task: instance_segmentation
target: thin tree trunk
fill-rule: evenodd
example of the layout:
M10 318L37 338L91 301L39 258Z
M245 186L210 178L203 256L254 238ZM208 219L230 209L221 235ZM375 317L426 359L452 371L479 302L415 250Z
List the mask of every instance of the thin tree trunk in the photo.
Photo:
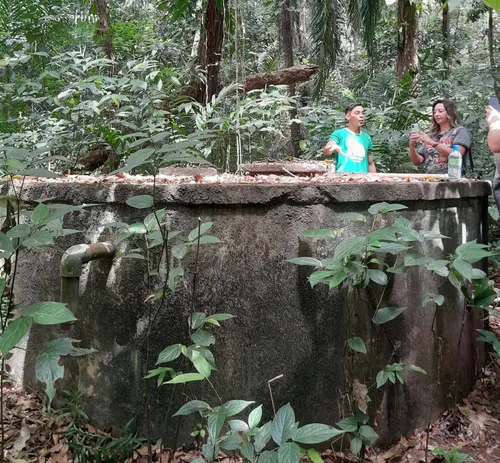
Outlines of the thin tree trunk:
M284 58L284 63L286 68L292 67L294 63L293 54L293 37L291 8L291 4L290 0L283 0L281 8L281 18L280 25L282 46ZM292 152L294 157L298 157L299 152L300 128L297 123L292 122L290 127L291 135ZM294 97L296 94L296 88L295 83L289 84L288 93L290 97ZM291 120L297 118L297 109L295 107L288 112Z
M443 0L442 21L442 26L443 48L443 55L442 57L443 61L443 65L445 72L445 77L448 73L450 68L450 49L449 26L449 13L448 0Z
M500 89L497 81L496 74L496 65L494 53L494 34L493 11L491 8L488 8L488 46L490 65L490 70L493 80L494 86L494 90L496 97L500 99Z
M220 63L221 59L224 34L224 9L219 11L216 0L208 0L205 18L203 36L198 51L198 65L205 73L206 84L195 83L193 91L193 97L200 102L205 104L211 100L212 96L217 94L219 90L219 83Z
M102 37L103 41L103 46L106 57L112 62L110 70L110 75L114 75L116 71L115 68L115 52L112 40L112 37L109 25L108 10L106 0L95 0L95 3L98 14L99 19L98 34Z
M398 50L396 66L397 75L401 79L411 70L416 72L418 59L418 41L417 43L418 28L417 5L409 0L398 0L398 9L397 16L399 28L398 31Z

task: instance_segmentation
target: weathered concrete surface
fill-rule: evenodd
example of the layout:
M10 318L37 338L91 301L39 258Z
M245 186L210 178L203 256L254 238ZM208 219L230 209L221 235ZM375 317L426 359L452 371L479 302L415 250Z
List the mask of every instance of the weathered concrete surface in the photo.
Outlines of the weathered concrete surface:
M197 226L197 219L215 222L211 233L222 239L222 244L203 247L200 252L200 269L195 310L210 313L230 313L238 317L217 330L215 352L218 369L211 379L224 400L239 398L264 403L268 416L271 410L266 380L283 373L283 378L272 385L277 407L291 401L301 422L334 423L338 418L338 393L344 383L344 340L354 334L368 341L372 311L362 301L347 305L340 292L322 287L311 288L305 280L310 270L287 263L287 259L307 255L321 257L331 254L338 240L329 242L306 239L302 235L307 229L344 227L337 214L349 211L365 213L371 203L383 201L404 203L408 209L386 217L389 222L398 214L410 219L417 229L436 230L452 239L425 242L422 249L434 258L443 257L467 240L486 241L488 182L296 185L156 185L157 205L167 208L170 229L189 231ZM82 340L82 346L97 348L97 355L75 359L79 368L70 368L88 394L87 411L99 423L123 424L133 416L144 417L142 374L145 358L145 336L148 313L144 300L150 292L145 283L143 262L130 259L112 262L94 261L87 266L82 279L79 321L63 334ZM394 277L384 299L385 305L409 307L403 315L385 325L401 362L418 365L428 371L428 377L412 372L405 375L405 385L388 385L377 391L370 389L372 413L378 412L376 429L386 442L426 424L451 404L450 387L453 382L463 300L450 285L413 266L406 275ZM97 204L85 214L74 214L66 225L84 232L64 238L57 248L21 263L15 291L28 301L57 300L59 291L59 261L64 250L73 244L112 240L111 232L101 226L111 221L137 222L149 212L130 209L124 202L131 196L152 193L152 185L52 183L27 185L25 193L26 201L52 197L54 202ZM167 345L187 341L187 317L190 312L193 261L186 262L186 285L159 315L152 334L153 359ZM483 362L483 345L476 342L475 328L480 326L480 315L469 313L459 358L459 394L468 393ZM154 432L172 442L177 419L170 418L183 401L183 387L152 386ZM445 294L446 302L437 312L437 335L442 339L439 356L431 329L435 308L421 306L422 295L431 292ZM395 362L383 331L374 335L373 345L378 359L375 373L386 364ZM186 395L218 404L206 384L187 386ZM368 368L361 355L355 354L355 376L362 382L368 382ZM24 383L34 383L33 358L24 359ZM368 232L368 225L350 221L346 235ZM34 332L26 346L31 349L46 338L46 332ZM346 333L346 318L352 309L356 321L354 333Z

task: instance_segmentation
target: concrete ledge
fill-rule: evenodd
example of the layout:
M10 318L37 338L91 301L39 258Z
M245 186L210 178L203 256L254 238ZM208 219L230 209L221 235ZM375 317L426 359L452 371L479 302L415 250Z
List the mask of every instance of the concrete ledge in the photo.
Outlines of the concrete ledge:
M196 205L287 204L319 204L376 201L404 201L471 198L489 196L492 187L488 181L469 181L447 182L383 183L370 182L364 183L278 184L255 183L251 184L173 184L157 183L155 189L157 204L168 204L175 203ZM54 200L78 204L101 202L124 204L129 197L142 194L153 194L153 185L146 183L135 184L131 183L74 183L53 181L49 183L29 183L24 186L23 199L27 201L36 201L43 197L54 198ZM6 194L8 190L3 185L0 194Z

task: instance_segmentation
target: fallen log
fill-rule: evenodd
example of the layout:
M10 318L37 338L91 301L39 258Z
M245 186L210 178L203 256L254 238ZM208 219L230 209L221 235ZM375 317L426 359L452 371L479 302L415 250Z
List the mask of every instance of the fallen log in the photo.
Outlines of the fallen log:
M261 73L247 76L244 81L244 91L247 92L256 89L262 89L269 85L288 85L296 83L308 81L313 75L319 72L319 67L312 65L297 65L277 71Z

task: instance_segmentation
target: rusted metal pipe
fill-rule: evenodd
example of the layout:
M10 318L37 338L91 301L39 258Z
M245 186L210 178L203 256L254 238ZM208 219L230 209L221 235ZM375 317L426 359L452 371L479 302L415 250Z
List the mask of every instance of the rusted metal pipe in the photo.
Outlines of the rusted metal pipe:
M100 242L88 245L84 244L75 245L67 249L61 258L60 269L61 282L60 295L60 301L67 304L71 311L76 315L79 303L79 282L83 269L83 265L93 260L104 258L114 258L116 251L115 247L112 243L106 242Z

